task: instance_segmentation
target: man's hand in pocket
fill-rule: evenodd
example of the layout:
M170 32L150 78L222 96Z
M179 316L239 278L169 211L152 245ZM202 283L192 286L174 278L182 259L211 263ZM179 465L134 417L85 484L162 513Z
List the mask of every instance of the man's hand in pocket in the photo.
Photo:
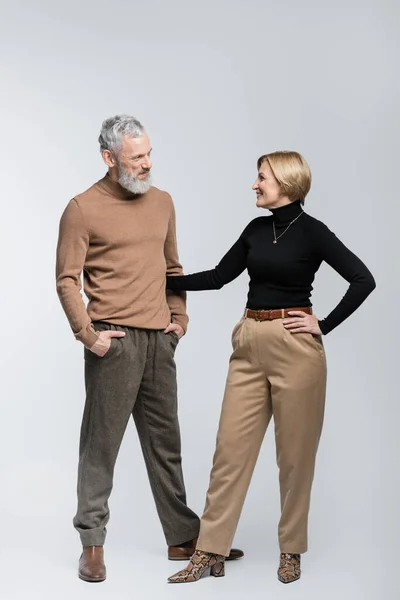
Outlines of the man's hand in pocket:
M184 331L182 327L179 324L175 323L171 323L164 331L165 334L169 333L173 331L178 337L179 340L184 334Z
M121 338L125 336L125 332L106 330L99 332L99 337L95 344L89 349L94 353L100 357L103 357L108 351L110 347L112 338Z

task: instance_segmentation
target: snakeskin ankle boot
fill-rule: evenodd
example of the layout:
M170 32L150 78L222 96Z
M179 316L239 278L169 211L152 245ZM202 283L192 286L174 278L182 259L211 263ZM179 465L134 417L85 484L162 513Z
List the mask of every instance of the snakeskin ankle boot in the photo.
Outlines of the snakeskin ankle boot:
M300 554L280 553L280 564L278 570L278 579L283 583L290 583L295 581L299 579L301 575L300 562Z
M198 581L208 570L213 577L223 577L225 574L225 556L201 551L202 550L195 550L187 567L168 578L168 582L173 583L181 583Z

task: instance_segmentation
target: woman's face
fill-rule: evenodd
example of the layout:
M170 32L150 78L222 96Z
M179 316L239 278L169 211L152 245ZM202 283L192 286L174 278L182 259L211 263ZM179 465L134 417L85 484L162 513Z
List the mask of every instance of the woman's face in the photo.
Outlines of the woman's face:
M274 175L268 161L266 159L260 166L257 179L251 188L256 191L257 199L256 206L268 209L271 208L275 208L290 203L290 200L285 196L281 195L280 185Z

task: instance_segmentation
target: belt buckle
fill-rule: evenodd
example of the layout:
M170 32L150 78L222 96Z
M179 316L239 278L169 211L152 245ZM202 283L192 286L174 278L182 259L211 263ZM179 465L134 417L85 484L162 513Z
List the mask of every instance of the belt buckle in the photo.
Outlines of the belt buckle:
M266 310L262 309L260 309L256 311L256 315L257 315L255 320L260 322L266 320L271 320L271 311L270 309ZM261 317L261 313L264 313L265 316L265 314L267 315L262 318Z

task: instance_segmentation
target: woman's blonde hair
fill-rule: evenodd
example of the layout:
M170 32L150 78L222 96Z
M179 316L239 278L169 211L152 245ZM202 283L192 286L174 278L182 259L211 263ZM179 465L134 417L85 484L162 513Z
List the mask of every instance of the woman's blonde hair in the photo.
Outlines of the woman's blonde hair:
M292 201L301 200L302 205L311 187L311 172L308 164L302 155L294 151L278 151L261 156L256 163L259 170L263 162L267 161L275 177L280 185L282 194L286 196Z

